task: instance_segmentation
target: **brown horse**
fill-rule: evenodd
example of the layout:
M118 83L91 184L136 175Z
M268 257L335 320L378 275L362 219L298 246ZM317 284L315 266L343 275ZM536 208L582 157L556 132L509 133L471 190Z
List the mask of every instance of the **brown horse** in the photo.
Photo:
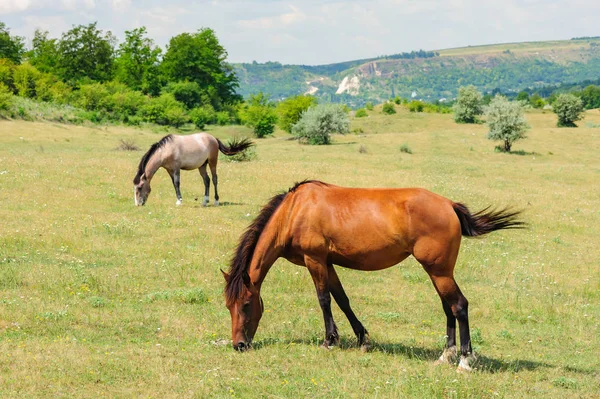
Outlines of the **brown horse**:
M440 297L447 320L447 346L438 362L451 363L456 356L456 319L460 327L461 356L459 366L459 371L469 371L472 353L468 320L468 303L454 279L453 272L462 236L480 236L496 230L521 227L525 224L514 218L520 213L508 210L492 211L488 208L473 214L465 206L423 189L414 188L394 189L376 189L346 188L315 181L304 181L271 199L241 237L228 274L223 272L226 282L225 295L232 322L232 341L235 349L242 351L250 347L263 312L263 305L260 293L262 283L273 263L280 257L307 268L311 274L325 321L325 347L337 344L339 337L331 310L331 294L347 317L361 346L366 344L367 331L355 315L334 268L333 264L357 270L373 271L389 268L413 254L429 275Z
M215 206L219 205L217 170L218 151L230 156L241 152L254 144L249 139L233 140L229 146L224 145L220 140L206 133L198 133L186 136L174 135L168 135L152 145L140 161L137 173L133 181L134 187L134 198L136 206L141 206L145 204L151 191L150 182L157 170L161 167L165 168L171 177L176 192L177 200L176 204L181 206L182 200L180 189L180 170L189 170L198 169L203 179L205 187L205 195L202 205L206 206L209 200L210 180L206 170L207 164L210 168L215 191Z

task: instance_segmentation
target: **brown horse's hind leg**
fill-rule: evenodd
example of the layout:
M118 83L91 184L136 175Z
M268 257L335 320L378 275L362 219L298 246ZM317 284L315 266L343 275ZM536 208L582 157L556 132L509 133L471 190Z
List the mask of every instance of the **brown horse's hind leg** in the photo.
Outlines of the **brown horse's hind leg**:
M329 287L332 295L338 305L348 319L357 338L358 345L362 348L366 350L368 345L367 340L368 336L368 332L362 324L357 318L350 306L349 300L345 292L333 265L328 265L328 273Z
M472 351L468 315L468 301L459 288L453 276L453 272L460 242L460 235L457 240L448 240L441 244L437 241L431 240L422 240L415 245L413 254L429 275L442 301L443 308L447 318L447 342L448 346L438 361L443 362L450 362L455 351L455 320L458 320L460 335L460 350L461 354L460 361L457 371L472 371L469 363L472 358Z
M306 266L310 273L316 288L319 303L323 313L326 334L323 346L329 348L337 344L339 340L339 336L337 331L337 327L333 319L331 308L331 301L330 288L328 278L329 274L327 264L318 259L305 254L304 261Z

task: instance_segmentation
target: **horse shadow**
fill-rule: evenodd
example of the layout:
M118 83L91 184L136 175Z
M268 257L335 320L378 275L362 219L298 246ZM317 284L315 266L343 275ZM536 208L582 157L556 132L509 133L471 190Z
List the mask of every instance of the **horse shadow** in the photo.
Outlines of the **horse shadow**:
M207 206L203 206L201 203L201 198L199 198L199 197L194 199L194 208L217 208L222 207L237 206L241 206L246 205L245 203L237 202L224 201L219 203L219 205L215 207L211 202Z
M478 372L490 374L505 373L513 373L523 371L534 371L540 369L547 369L562 368L567 371L587 375L595 375L597 371L590 369L586 369L569 366L564 367L552 364L546 362L523 359L500 359L476 353L477 359L475 366ZM410 345L399 343L392 343L371 341L367 353L380 353L388 355L402 356L408 359L414 359L433 363L441 355L441 349L423 347L414 345ZM303 339L298 339L284 340L276 338L267 338L253 342L253 349L258 350L275 345L297 345L320 346L323 338L314 336ZM345 338L341 337L338 347L341 350L347 350L358 349L356 339Z

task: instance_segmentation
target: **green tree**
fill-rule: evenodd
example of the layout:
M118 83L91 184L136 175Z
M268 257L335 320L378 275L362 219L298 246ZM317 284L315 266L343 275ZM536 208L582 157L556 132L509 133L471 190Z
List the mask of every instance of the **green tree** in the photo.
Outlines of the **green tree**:
M600 108L600 86L590 85L581 91L580 96L582 100L584 107L588 109Z
M299 95L297 96L289 97L279 103L276 108L276 111L278 115L278 124L281 129L289 133L291 133L293 125L295 125L300 119L302 113L312 106L317 105L317 100L314 96L306 95Z
M203 90L205 96L216 109L221 109L223 104L232 104L240 101L241 97L235 92L239 84L232 66L226 63L227 53L220 44L213 30L205 28L193 34L183 33L172 38L163 59L161 66L165 76L170 81L185 81L196 82Z
M116 40L110 32L105 33L96 27L97 23L95 22L86 26L82 25L75 26L70 30L62 35L61 39L58 46L58 72L62 79L66 81L77 82L85 78L95 81L103 82L111 80L113 76L114 56L114 45Z
M338 104L322 104L310 108L303 113L298 123L294 125L292 132L298 139L314 145L329 144L331 140L330 134L334 133L347 134L349 131L349 118L343 107Z
M261 91L258 94L249 96L246 107L241 110L241 115L243 123L253 128L254 134L259 138L260 138L273 134L277 118L274 105Z
M554 113L556 113L558 117L557 127L576 127L575 121L581 120L583 117L583 102L580 98L570 94L560 94L556 99L552 105Z
M31 65L35 66L39 71L47 73L55 73L58 57L58 46L57 39L51 39L47 36L50 34L46 31L42 31L36 28L32 42L32 49L27 53L27 57Z
M171 82L166 85L163 89L164 92L172 93L176 100L186 105L187 108L190 109L200 106L204 103L203 98L203 92L201 88L198 83L194 82L185 81L183 82Z
M0 110L7 110L11 108L13 101L13 94L11 90L4 84L0 81Z
M156 95L160 90L159 62L162 52L160 48L154 44L154 41L146 36L146 27L142 27L125 32L125 41L119 45L115 62L116 69L115 78L135 90L141 90L147 93Z
M31 98L36 98L36 82L41 78L41 73L34 67L26 62L22 64L15 67L13 74L13 81L16 89L19 96Z
M489 129L488 135L488 139L496 141L500 140L503 141L502 151L506 152L510 152L512 146L515 141L526 138L525 132L529 127L524 117L521 103L518 101L509 102L504 96L496 95L485 109L486 123Z
M478 121L477 117L483 113L482 104L482 94L473 86L473 85L460 87L456 101L452 108L454 113L454 120L458 123L477 123Z
M11 36L10 31L6 26L4 22L0 22L0 58L6 58L17 64L20 63L25 51L24 38L17 36Z
M520 91L522 92L519 92L516 98L517 101L521 101L528 102L530 101L530 97L528 92L524 91Z

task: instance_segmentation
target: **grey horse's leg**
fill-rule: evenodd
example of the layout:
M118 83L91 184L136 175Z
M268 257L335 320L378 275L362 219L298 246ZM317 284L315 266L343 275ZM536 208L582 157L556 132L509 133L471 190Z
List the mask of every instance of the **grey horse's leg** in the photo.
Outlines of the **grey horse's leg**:
M209 201L210 179L207 173L206 166L207 168L207 163L206 163L200 167L199 170L203 180L205 188L205 192L203 201L202 205L205 206L207 205Z
M217 206L219 205L218 185L217 168L217 158L215 158L213 162L213 160L209 160L209 165L213 182L215 193L215 197L214 195L215 200L214 205Z
M168 172L171 177L175 190L177 198L176 206L177 205L181 205L182 203L182 198L180 190L180 171L181 170L177 169L172 171L168 171Z

